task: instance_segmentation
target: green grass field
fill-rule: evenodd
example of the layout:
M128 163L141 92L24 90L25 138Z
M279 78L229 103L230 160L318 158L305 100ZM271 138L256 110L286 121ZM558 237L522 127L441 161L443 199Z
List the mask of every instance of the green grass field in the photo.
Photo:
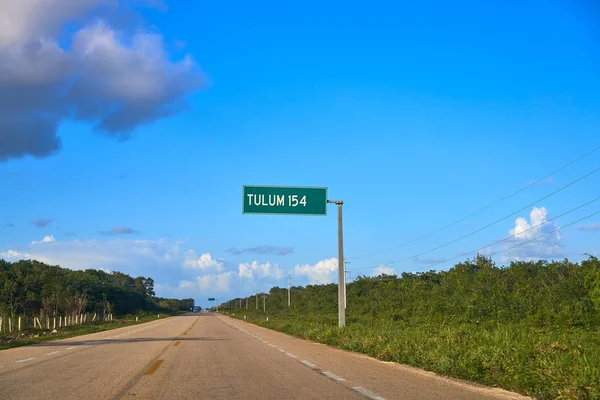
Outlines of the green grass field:
M265 316L255 312L237 311L235 317L242 319L245 314L248 322L303 338L366 354L384 361L392 361L417 367L444 375L526 394L538 399L600 399L600 331L578 328L534 328L518 324L405 323L401 322L351 319L345 328L337 329L337 315L320 316L312 315L270 314L268 323Z

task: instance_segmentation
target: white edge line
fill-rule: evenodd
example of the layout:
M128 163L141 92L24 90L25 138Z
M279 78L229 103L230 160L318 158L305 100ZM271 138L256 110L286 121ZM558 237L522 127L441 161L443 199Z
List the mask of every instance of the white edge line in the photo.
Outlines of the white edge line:
M277 350L283 353L285 353L285 350L281 348L277 348Z
M326 371L324 371L320 373L328 377L333 380L338 381L345 381L345 379L333 373Z
M27 359L17 360L16 363L21 363L33 360L35 360L35 358L25 358Z
M61 351L54 351L52 352L44 354L46 355L50 355L57 354Z
M297 356L291 353L288 352L284 353L288 356L292 358L297 358Z
M275 348L276 346L276 345L268 343L269 346Z
M383 397L379 396L372 392L368 390L361 387L352 387L352 389L368 397L373 400L385 400Z
M316 365L306 360L303 360L300 362L307 366L311 368L316 368Z
M71 346L73 347L66 348L66 350L71 350L76 348L76 346Z

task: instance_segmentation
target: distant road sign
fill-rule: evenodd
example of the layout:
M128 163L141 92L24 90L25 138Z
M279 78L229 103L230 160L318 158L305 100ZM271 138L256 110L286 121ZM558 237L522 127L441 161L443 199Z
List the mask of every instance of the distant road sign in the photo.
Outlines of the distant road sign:
M215 301L215 298L208 298L208 301Z
M243 208L242 212L248 214L281 214L304 215L316 215L323 216L327 215L327 187L286 187L264 186L243 186Z

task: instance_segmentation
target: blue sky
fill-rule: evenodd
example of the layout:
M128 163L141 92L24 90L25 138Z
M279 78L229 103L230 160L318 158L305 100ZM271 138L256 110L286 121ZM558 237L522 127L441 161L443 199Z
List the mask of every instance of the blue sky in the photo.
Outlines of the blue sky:
M0 256L12 260L31 257L73 268L98 268L154 277L158 296L193 297L205 307L207 297L230 298L286 284L285 276L292 275L292 284L335 282L337 247L335 208L330 206L328 217L241 215L241 192L243 184L328 186L330 198L344 199L345 253L353 276L420 270L435 262L478 248L552 218L599 196L600 171L539 203L543 197L599 167L600 150L513 197L465 221L406 246L400 245L444 226L514 192L600 146L600 32L597 25L600 9L590 1L471 2L326 2L167 2L132 0L114 6L103 0L87 0L63 12L43 10L47 24L33 28L15 0L11 26L0 29L0 71L7 71L0 82L0 178L4 195L0 197ZM502 264L515 259L581 259L584 253L599 254L600 214L493 258ZM600 201L483 251L493 253L537 235L547 233L600 210ZM24 67L23 50L33 43L56 43L37 52L36 65L46 66L47 75ZM465 239L413 259L415 255L449 242L529 205L533 206ZM445 270L453 264L449 262L434 266Z

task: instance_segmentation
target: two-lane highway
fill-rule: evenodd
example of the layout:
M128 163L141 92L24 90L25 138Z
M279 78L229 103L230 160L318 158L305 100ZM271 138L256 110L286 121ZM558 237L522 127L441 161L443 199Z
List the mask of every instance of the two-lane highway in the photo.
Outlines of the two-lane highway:
M147 399L438 399L516 399L524 397L508 392L471 385L391 363L383 363L364 356L302 340L220 315L195 313L75 338L7 350L0 352L0 399L7 399Z

